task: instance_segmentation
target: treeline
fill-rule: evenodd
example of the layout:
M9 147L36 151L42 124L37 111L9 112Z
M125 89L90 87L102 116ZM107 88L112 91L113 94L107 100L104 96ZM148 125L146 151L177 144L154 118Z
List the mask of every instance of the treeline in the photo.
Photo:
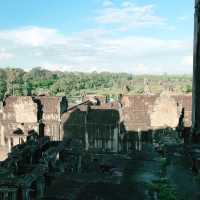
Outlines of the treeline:
M27 95L55 95L60 96L64 95L68 97L79 96L86 94L109 95L113 97L113 98L121 93L132 94L141 94L147 92L151 92L155 93L160 92L164 89L172 89L176 92L182 92L186 93L191 92L192 87L191 86L192 80L191 76L169 76L165 74L161 76L154 76L146 75L136 76L131 74L125 73L114 73L104 72L100 73L94 72L90 73L74 72L70 72L50 71L37 67L29 71L25 71L21 69L17 68L10 68L0 69L0 99L2 100L5 95L12 95L16 96Z

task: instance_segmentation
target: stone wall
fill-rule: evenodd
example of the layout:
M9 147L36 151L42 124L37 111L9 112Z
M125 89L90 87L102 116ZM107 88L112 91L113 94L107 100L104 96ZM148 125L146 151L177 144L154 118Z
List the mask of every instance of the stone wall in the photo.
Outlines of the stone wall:
M192 99L192 95L178 95L162 94L160 95L146 95L124 96L121 101L122 109L123 121L126 131L145 131L157 129L168 128L166 127L174 128L178 125L179 117L183 108L185 112L185 117L184 119L186 128L191 126Z
M179 119L180 111L179 113L179 108L175 99L170 96L162 95L156 99L153 105L153 109L149 109L150 125L153 129L155 129L167 127L175 128L177 126Z
M73 137L83 141L88 148L101 149L109 149L115 151L121 148L120 146L123 139L123 134L130 133L151 132L152 130L156 130L168 128L174 128L178 125L179 117L184 107L185 115L184 121L187 128L191 126L192 99L191 95L177 95L164 94L160 95L146 95L124 96L122 97L121 102L105 103L95 106L88 103L77 106L67 112L67 100L63 97L48 97L44 96L40 97L7 97L0 109L0 141L2 146L7 146L9 150L14 145L21 142L24 142L28 132L33 130L40 132L43 123L43 134L50 137L53 140L61 140L66 137ZM14 132L21 133L16 135Z
M119 109L119 103L109 103L107 104L103 104L96 106L87 105L83 105L75 107L71 110L62 116L62 127L63 132L62 134L64 138L74 138L83 142L86 148L87 149L91 149L103 151L105 150L117 152L118 150L119 125L120 120Z
M57 97L44 96L40 97L36 97L40 100L42 107L43 114L42 117L42 121L44 124L44 131L45 135L50 136L51 139L56 140L60 140L62 139L61 134L61 118L62 114L66 112L67 110L67 106L68 106L66 97Z
M9 152L11 149L11 147L25 141L29 131L33 130L37 131L38 123L37 125L38 119L38 105L33 101L32 97L27 96L25 97L17 97L11 96L6 98L1 109L0 130L1 140L1 146L6 146ZM14 134L16 130L20 134Z
M60 130L61 124L61 115L67 111L67 102L66 97L58 97L36 96L38 97L24 96L18 97L14 96L10 96L5 99L0 110L0 146L6 146L9 152L13 145L19 144L21 142L25 142L27 136L31 131L35 131L43 135L49 136L53 140L61 140Z
M2 118L3 121L21 123L36 123L37 121L37 104L34 103L32 99L32 97L19 97L21 98L15 97L10 97L5 100L2 112L3 113Z

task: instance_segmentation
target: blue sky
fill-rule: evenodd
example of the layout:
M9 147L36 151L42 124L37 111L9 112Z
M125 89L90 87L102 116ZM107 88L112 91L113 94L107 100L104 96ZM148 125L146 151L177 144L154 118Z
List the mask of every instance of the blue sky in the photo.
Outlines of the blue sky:
M14 66L29 69L36 66L41 66L48 69L53 70L88 71L112 71L116 72L120 71L139 74L144 73L152 73L156 74L165 73L192 73L192 54L194 1L190 0L173 1L159 0L57 0L1 0L0 13L0 67Z

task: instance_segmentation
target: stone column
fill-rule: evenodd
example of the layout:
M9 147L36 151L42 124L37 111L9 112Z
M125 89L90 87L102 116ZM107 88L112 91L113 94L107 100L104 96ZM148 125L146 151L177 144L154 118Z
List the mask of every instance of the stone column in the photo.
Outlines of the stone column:
M117 153L118 151L118 139L119 135L118 132L119 134L117 126L114 130L113 144L113 152Z
M39 199L43 197L44 196L45 188L45 181L43 177L39 177L36 184L37 184L37 198Z
M13 137L13 146L15 146L19 144L19 137L15 136L17 137Z
M4 126L2 124L1 129L1 145L4 146L5 146L5 142L4 133Z
M23 188L22 191L23 196L23 200L30 200L29 195L29 190L27 188Z
M195 8L194 27L194 45L193 70L193 92L192 105L193 103L192 112L192 128L193 132L195 135L200 133L200 0L195 0Z
M77 172L80 173L81 172L82 164L82 156L80 155L78 155L78 161Z
M8 151L10 154L11 151L11 147L12 149L11 144L11 139L12 138L8 137Z
M84 120L85 132L85 136L84 134L85 140L85 150L88 151L89 147L89 141L88 136L87 123L87 119L88 111L87 113L86 111Z
M142 142L141 131L138 127L138 150L141 151L142 149Z
M16 200L17 198L17 191L14 191L12 194L12 200Z

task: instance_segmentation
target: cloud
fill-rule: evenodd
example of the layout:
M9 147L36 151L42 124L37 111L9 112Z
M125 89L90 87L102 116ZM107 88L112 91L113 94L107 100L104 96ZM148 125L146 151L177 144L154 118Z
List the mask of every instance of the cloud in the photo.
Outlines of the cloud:
M115 27L119 30L123 31L127 31L131 29L149 27L151 27L155 25L160 26L162 26L166 24L166 19L156 15L154 9L154 5L148 5L140 6L130 2L131 1L126 1L122 2L119 6L113 4L112 1L105 1L104 4L104 8L98 11L97 13L97 17L95 18L97 23L105 25L110 25Z
M104 7L108 7L113 6L113 4L112 0L105 0L105 2L104 0L102 4L103 6Z
M186 15L182 15L184 16L180 16L176 19L180 22L184 22L190 20L190 17L192 16Z
M168 73L191 73L192 69L191 56L187 56L192 54L192 41L182 40L166 40L153 37L131 36L120 36L114 37L107 31L99 29L90 29L70 36L61 34L58 30L48 28L34 27L25 27L13 30L6 30L0 31L0 67L13 66L27 68L38 66L41 66L53 70L68 70L85 71L89 72L94 70L99 71L111 71L118 72L120 71L134 73L155 73L155 74L167 72Z
M185 56L184 56L181 63L184 65L188 65L192 66L193 64L193 56L191 55L187 55Z
M55 44L59 44L65 42L65 39L56 29L44 28L33 26L29 26L25 27L19 28L15 30L5 30L0 32L0 39L5 41L14 43L18 45L25 46L31 46L35 47L39 46Z
M5 50L6 49L2 48L0 50L0 61L12 59L13 57L13 55Z

